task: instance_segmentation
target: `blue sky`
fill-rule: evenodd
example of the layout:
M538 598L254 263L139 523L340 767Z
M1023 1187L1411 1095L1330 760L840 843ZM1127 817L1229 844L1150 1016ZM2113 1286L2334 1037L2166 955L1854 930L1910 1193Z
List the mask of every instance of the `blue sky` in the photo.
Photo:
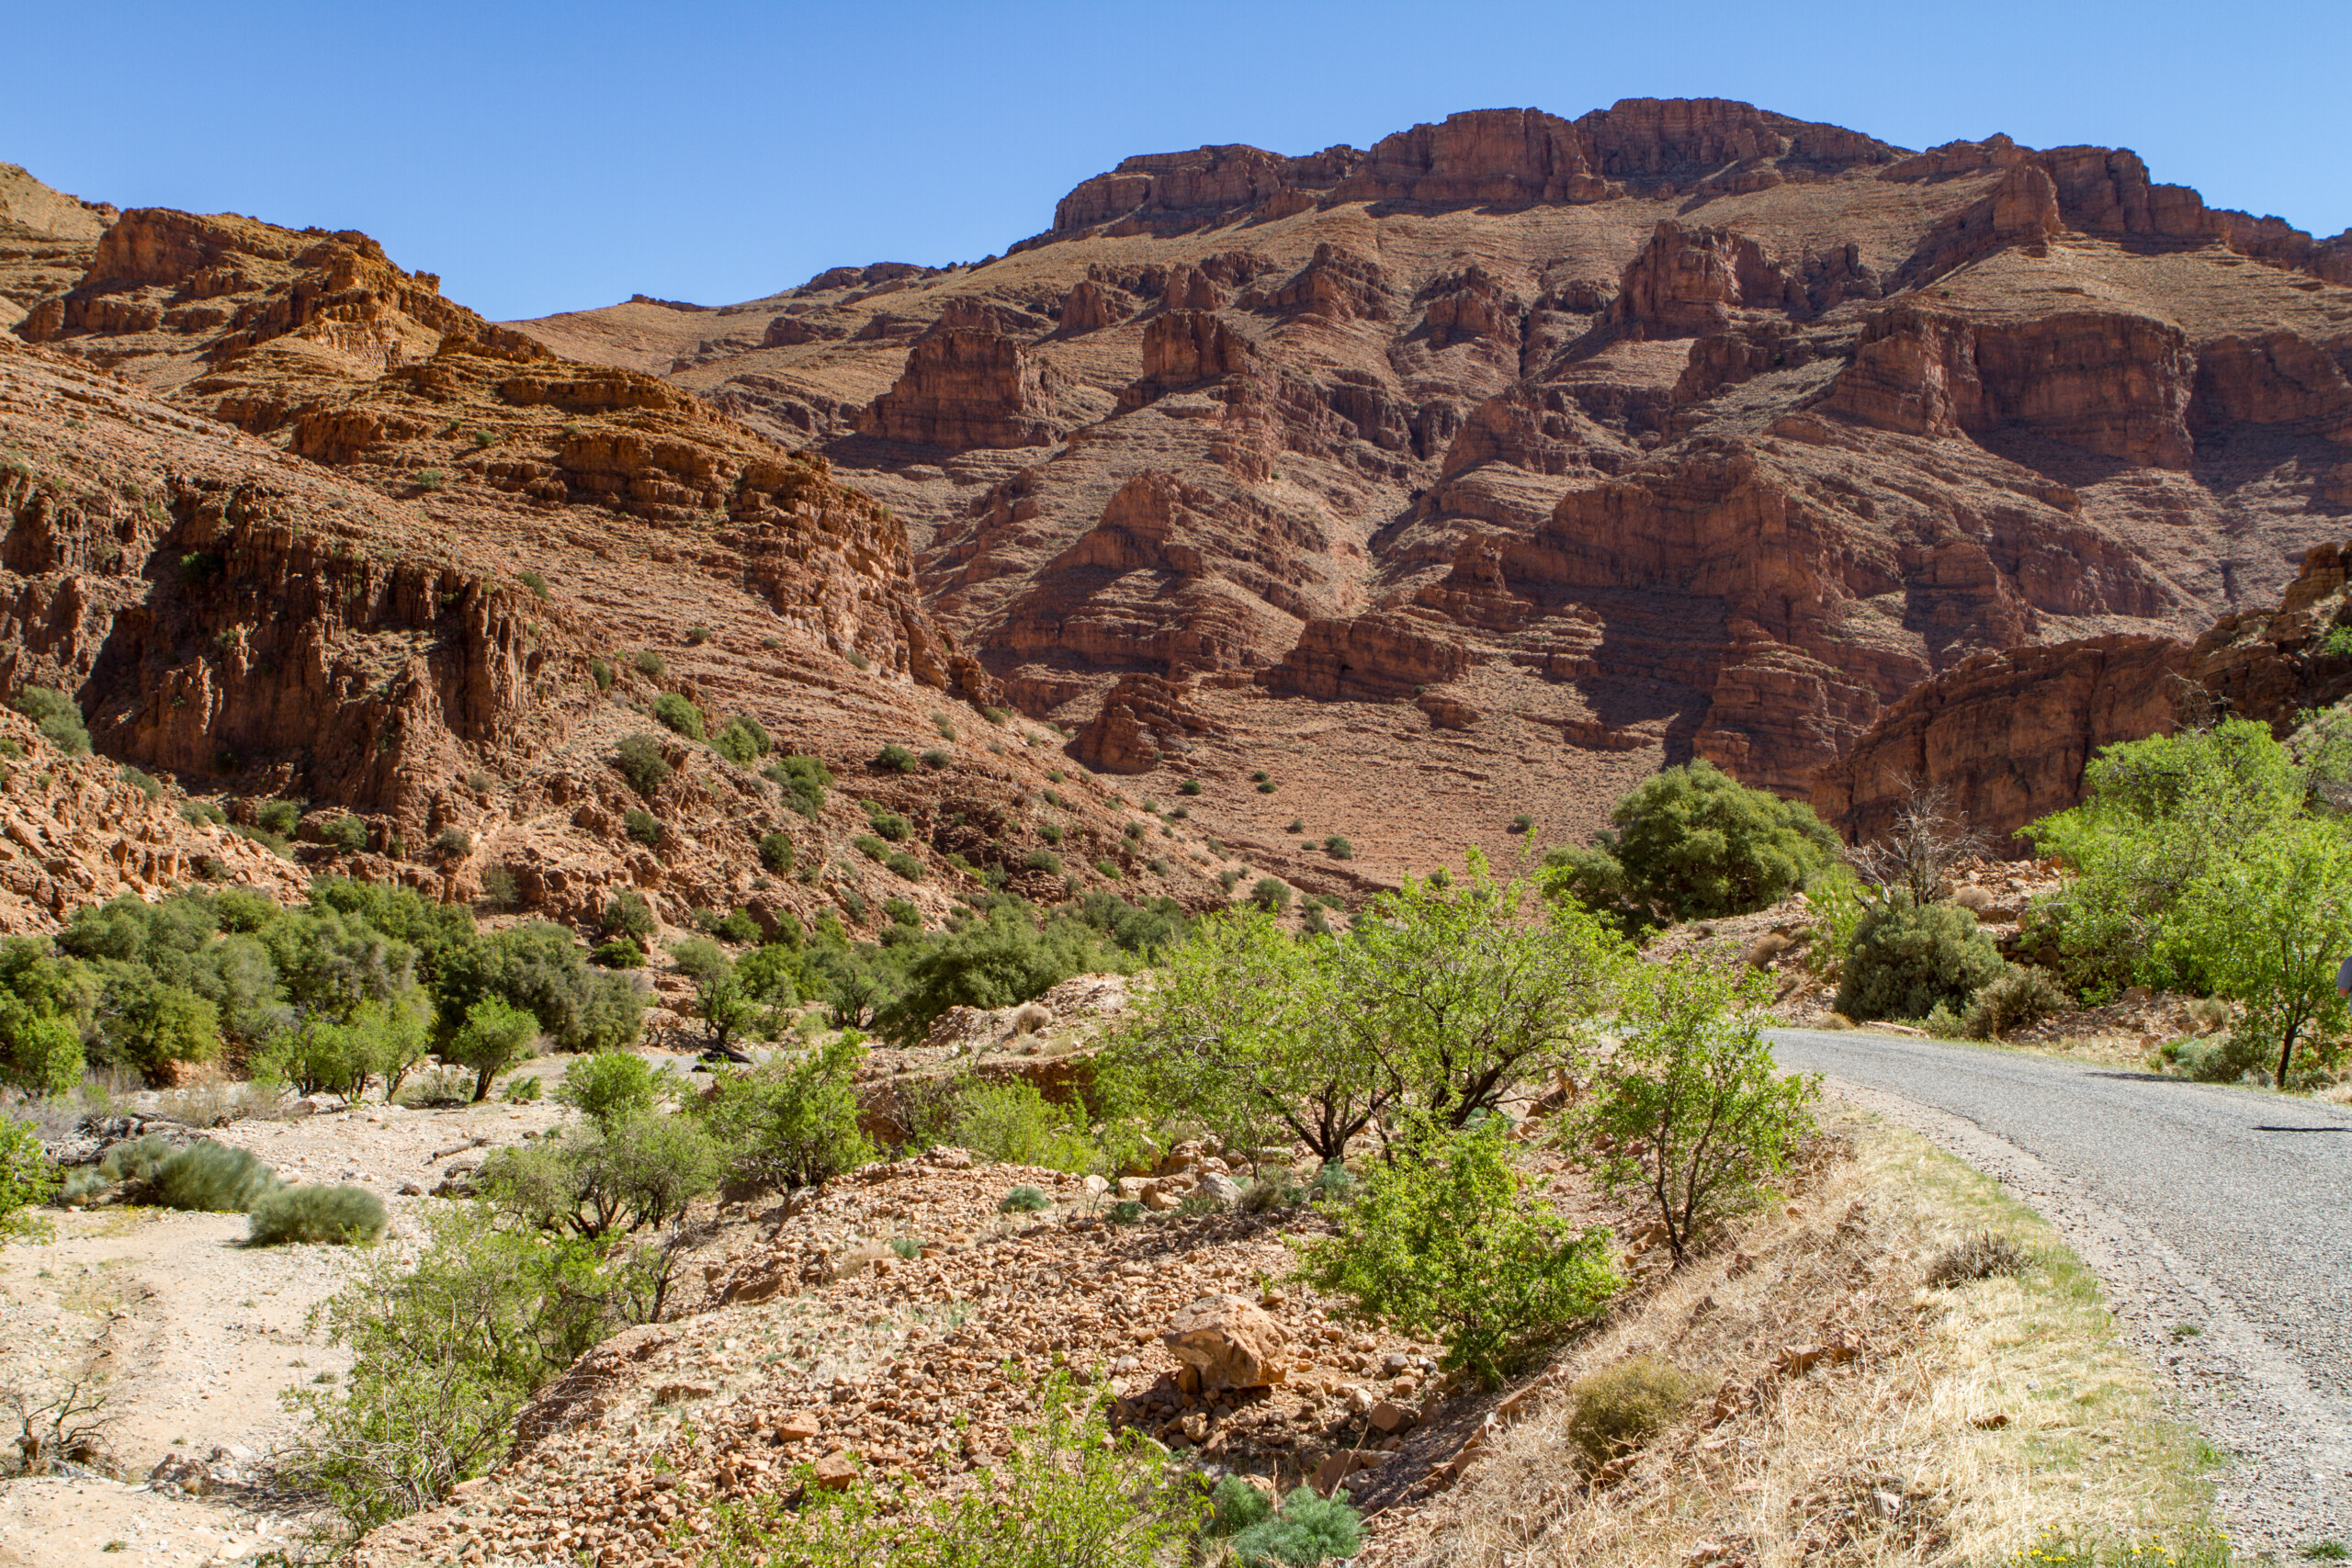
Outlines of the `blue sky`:
M2352 67L2352 4L2009 4L1871 6L1488 3L972 5L787 3L224 5L10 0L0 19L10 67L0 102L0 159L92 199L250 213L279 223L367 230L403 265L441 272L449 296L501 319L611 303L637 291L709 303L759 297L843 262L974 260L1046 227L1062 192L1127 154L1239 141L1290 152L1355 143L1463 108L1530 105L1571 117L1625 96L1729 96L1917 146L2003 130L2031 145L2092 142L2134 148L2157 177L2325 235L2352 226L2352 144L2344 116Z

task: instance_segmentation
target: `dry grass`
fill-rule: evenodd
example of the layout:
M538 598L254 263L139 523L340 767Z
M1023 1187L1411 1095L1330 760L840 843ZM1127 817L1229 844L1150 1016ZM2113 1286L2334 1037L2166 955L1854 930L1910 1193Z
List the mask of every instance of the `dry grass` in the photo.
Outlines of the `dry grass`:
M1848 1112L1837 1123L1853 1146L1796 1205L1757 1224L1737 1248L1698 1262L1555 1367L1544 1403L1499 1437L1452 1491L1383 1535L1364 1568L1532 1568L1535 1563L1780 1566L1814 1560L1857 1564L1993 1563L2011 1559L2052 1527L2111 1539L2147 1539L2203 1517L2202 1449L2190 1433L2161 1417L2153 1375L2118 1340L2094 1279L2040 1217L1917 1136ZM1572 1382L1635 1355L1670 1361L1718 1393L1639 1454L1588 1474L1567 1437ZM1933 1290L1927 1276L1956 1247L1990 1232L2031 1258L2023 1271ZM1820 1352L1806 1370L1792 1371L1791 1351Z

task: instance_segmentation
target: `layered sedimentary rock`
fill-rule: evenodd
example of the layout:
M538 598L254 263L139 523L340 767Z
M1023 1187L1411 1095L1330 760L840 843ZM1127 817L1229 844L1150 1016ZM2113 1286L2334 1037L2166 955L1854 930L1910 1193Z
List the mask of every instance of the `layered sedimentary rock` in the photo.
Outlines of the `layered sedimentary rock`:
M1125 768L1156 752L1147 676L1186 692L1185 766L1358 732L1458 761L1472 800L1427 831L1507 847L1500 827L1521 809L1580 831L1620 770L1701 755L1795 796L1915 685L1990 652L2109 637L2191 640L2221 613L2275 598L2312 545L2352 533L2352 301L2341 276L2352 245L2213 209L2113 149L2028 150L1998 137L1915 152L1738 103L1631 100L1579 118L1488 110L1298 158L1232 145L1130 160L1069 194L1048 231L983 265L876 284L846 275L789 296L807 338L694 365L677 382L822 452L906 518L927 604L1023 709L1080 735L1080 755ZM1023 355L1064 377L1066 421L1035 446L918 461L823 412L903 377L910 334L959 330L979 311L1002 311ZM1339 812L1378 809L1376 789L1345 781ZM571 316L548 339L582 344L594 321ZM630 307L611 331L643 337L650 313Z
M859 423L863 432L887 439L959 451L975 447L1014 447L1051 444L1057 428L1046 368L1031 358L1017 337L984 328L933 329L916 340L899 381L876 400Z

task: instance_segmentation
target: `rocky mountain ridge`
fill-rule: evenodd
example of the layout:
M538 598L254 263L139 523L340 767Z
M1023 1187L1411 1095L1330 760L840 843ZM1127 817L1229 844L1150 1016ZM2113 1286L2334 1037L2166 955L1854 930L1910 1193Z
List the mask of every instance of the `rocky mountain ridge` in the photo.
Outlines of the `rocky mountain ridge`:
M2276 598L2308 549L2352 532L2352 236L2322 242L2154 181L2136 156L2107 148L2026 149L2001 136L1917 152L1738 104L1633 100L1570 121L1532 110L1476 111L1382 141L1293 159L1238 146L1131 159L1064 198L1051 230L977 267L836 271L768 299L689 316L637 305L517 324L563 353L649 368L831 462L908 521L926 602L1025 711L1075 730L1080 759L1156 787L1283 762L1283 796L1212 795L1227 821L1298 819L1290 778L1385 868L1412 868L1433 832L1498 850L1521 809L1558 834L1589 829L1626 773L1695 755L1798 796L1913 686L1983 653L2101 637L2194 638L2215 615Z
M1159 798L1197 784L1196 819L1261 867L1379 882L1470 843L1504 852L1522 814L1553 837L1581 835L1634 777L1694 755L1802 796L1915 687L1991 654L2105 639L2190 641L2217 616L2276 599L2308 550L2352 533L2352 236L2322 241L2156 183L2128 152L1964 141L1920 152L1724 100L1631 100L1571 120L1532 110L1485 110L1298 159L1237 146L1132 159L1065 197L1051 230L976 266L843 266L764 300L709 309L655 299L497 327L359 237L141 210L106 221L74 287L21 301L17 331L525 557L575 519L634 519L644 548L598 559L594 613L617 634L642 583L726 581L816 642L922 687L1055 724L1075 760ZM1345 869L1311 846L1337 832L1357 856ZM747 701L763 677L746 672L712 690Z

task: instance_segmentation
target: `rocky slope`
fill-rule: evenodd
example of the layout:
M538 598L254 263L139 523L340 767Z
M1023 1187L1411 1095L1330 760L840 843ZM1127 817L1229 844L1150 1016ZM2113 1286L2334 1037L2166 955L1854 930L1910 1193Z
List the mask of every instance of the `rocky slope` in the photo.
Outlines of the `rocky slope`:
M1388 875L1466 840L1498 849L1522 809L1555 832L1588 829L1629 776L1695 754L1798 796L1912 686L1985 653L2091 638L2194 637L2217 614L2274 600L2308 548L2352 529L2352 235L2324 242L2155 182L2133 154L2103 148L2023 149L2001 136L1917 152L1731 102L1631 100L1571 121L1532 110L1481 111L1302 158L1231 146L1132 159L1069 194L1049 231L976 266L839 268L769 299L710 310L645 301L515 325L562 354L662 376L833 466L907 520L926 603L1025 712L1076 730L1078 756L1159 790L1198 774L1204 819L1273 848L1285 819L1350 834L1366 868Z
M1813 804L1851 840L1883 832L1915 784L1943 785L1997 855L2025 856L2031 845L2013 837L2017 828L2079 802L2084 765L2103 745L2171 732L2178 724L2234 716L2268 723L2283 739L2306 713L2352 695L2352 656L2330 649L2329 635L2346 616L2352 545L2314 547L2275 606L2224 614L2192 641L2161 637L2110 636L1976 655L1923 683L1895 704L1815 782Z
M105 229L76 287L41 300L0 344L0 527L6 686L55 685L77 696L102 753L174 777L243 822L274 795L309 802L297 856L459 898L512 876L523 906L582 919L623 886L647 890L665 918L729 906L872 921L889 897L938 916L992 867L1036 897L1061 897L1067 885L1025 864L1048 818L1063 828L1075 882L1203 899L1221 857L1088 782L1046 796L1053 736L982 714L998 685L922 605L904 526L885 508L834 479L821 455L788 453L688 393L636 372L571 363L440 298L432 277L401 272L365 235L298 233L246 220L134 210ZM760 723L783 750L822 757L839 785L814 816L796 813L777 783L653 725L648 710L664 694ZM869 829L861 798L909 818L921 880L910 881L848 848ZM620 736L662 733L673 773L651 799L639 797L611 764ZM345 811L364 818L367 848L348 853L315 840ZM911 775L872 766L886 740L934 754ZM759 838L782 830L796 845L786 876L761 865ZM663 825L650 845L628 836L627 815L642 807Z

